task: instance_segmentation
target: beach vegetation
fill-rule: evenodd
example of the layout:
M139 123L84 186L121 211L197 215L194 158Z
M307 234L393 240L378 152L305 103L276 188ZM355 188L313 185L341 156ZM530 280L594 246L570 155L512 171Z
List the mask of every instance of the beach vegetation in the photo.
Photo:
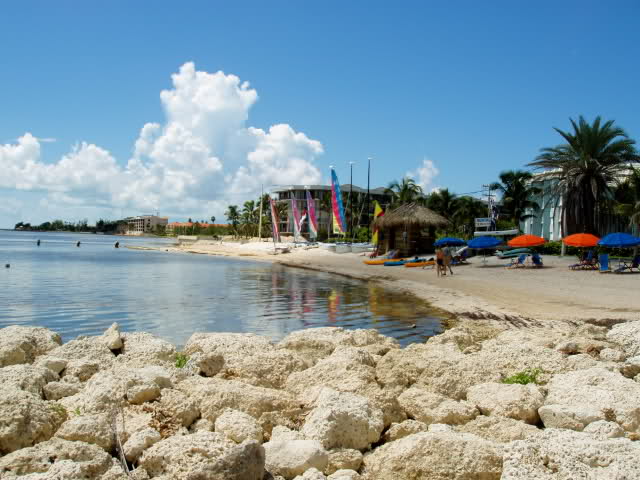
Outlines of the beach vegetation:
M225 214L228 221L232 227L233 233L235 236L239 236L239 231L238 227L240 222L240 215L239 209L237 205L229 205Z
M391 182L386 189L385 193L391 196L391 209L405 204L413 203L424 198L423 190L421 186L416 183L414 179L405 176L400 182L396 181Z
M448 188L442 188L431 193L426 200L426 207L448 219L451 219L455 211L455 203L458 196L454 193L450 192Z
M491 184L490 189L500 191L501 197L500 214L512 221L516 225L525 220L536 215L528 212L537 212L540 208L539 204L532 199L541 194L542 189L532 184L533 174L530 172L522 170L508 170L500 173L499 178L501 182L495 182Z
M566 143L541 149L540 155L528 165L547 171L554 182L548 193L557 205L562 199L561 206L562 229L564 236L576 233L590 233L599 235L606 230L606 226L615 206L614 193L622 178L635 162L640 161L635 145L635 141L628 136L626 132L611 120L603 122L599 116L590 124L581 115L577 121L570 119L572 131L564 131L558 128L554 128Z
M185 354L181 352L177 352L175 360L175 364L176 368L184 368L186 365L189 359L189 357Z
M56 402L50 403L50 407L52 411L66 419L68 416L66 408L62 405Z
M502 383L507 384L519 384L524 385L532 383L534 384L538 384L538 377L542 372L542 370L538 368L534 368L532 369L527 369L505 378L502 381Z

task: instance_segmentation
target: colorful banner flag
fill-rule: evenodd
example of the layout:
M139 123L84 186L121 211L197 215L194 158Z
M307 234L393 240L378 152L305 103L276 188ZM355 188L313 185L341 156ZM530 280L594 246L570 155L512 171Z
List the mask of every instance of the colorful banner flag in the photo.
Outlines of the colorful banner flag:
M379 217L383 216L384 212L377 201L374 200L374 222ZM378 229L377 225L374 225L373 229L372 242L375 245L379 244L378 243Z
M278 223L279 225L279 220L276 205L274 200L270 197L271 216L272 228L272 233L274 241L279 243L281 241L280 237L279 228Z
M301 236L301 220L299 211L297 205L297 200L292 198L291 203L293 222L294 240L299 240Z
M331 168L332 192L332 208L334 220L334 233L343 235L346 234L346 225L345 216L340 187L337 176L334 170ZM338 230L336 232L336 225Z
M306 193L307 203L307 208L309 220L309 226L310 236L312 240L316 240L318 232L318 226L316 214L315 209L315 202L311 195L307 189Z

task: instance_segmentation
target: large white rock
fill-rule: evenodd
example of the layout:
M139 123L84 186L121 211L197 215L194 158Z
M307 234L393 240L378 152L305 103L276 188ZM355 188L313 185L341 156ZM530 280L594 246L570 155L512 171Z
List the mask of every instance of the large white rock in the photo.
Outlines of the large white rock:
M640 321L623 323L613 326L606 336L608 340L619 345L628 357L632 357L640 355Z
M43 400L28 392L12 388L0 388L0 455L33 445L51 438L67 416L65 409L56 403Z
M590 423L605 419L605 412L596 407L585 406L584 404L576 405L553 404L541 407L538 411L540 417L546 428L561 428L581 431Z
M363 455L359 450L351 449L336 449L329 451L328 462L326 467L324 473L328 475L334 474L335 472L348 470L355 471L359 470L362 463Z
M217 378L194 377L178 384L176 388L191 397L199 406L203 418L213 422L227 408L232 408L244 412L259 420L261 415L268 412L299 412L299 406L294 397L290 394L284 391L255 386L233 380L224 380Z
M37 357L46 353L62 344L60 335L48 329L39 327L28 327L14 325L0 329L0 368L11 365L26 363L32 363Z
M77 480L81 479L104 480L126 480L124 473L116 459L97 446L81 442L69 441L58 438L53 438L35 446L19 450L0 458L0 478L8 480L12 479L37 480Z
M427 432L429 429L429 425L419 421L410 419L403 422L392 424L388 430L384 434L384 441L389 442L394 441L409 435L422 432Z
M502 456L501 449L498 445L471 434L444 432L446 433L417 433L383 445L364 457L363 464L362 477L367 480L415 480L419 479L440 480L499 480L502 472Z
M286 383L286 389L298 395L318 387L326 387L337 391L354 393L368 398L372 404L383 410L385 425L389 425L393 422L402 422L406 417L397 400L397 392L382 389L377 381L374 356L362 347L352 347L338 345L329 356L320 360L312 367L304 371L291 374Z
M123 345L122 339L120 334L119 325L116 323L114 323L103 333L101 338L106 347L112 350L120 350Z
M199 432L188 435L178 435L167 438L155 444L146 450L139 459L139 465L145 469L152 478L158 476L169 479L178 479L185 478L216 480L262 480L265 471L264 466L265 459L263 447L254 441L249 441L238 444L227 439L223 435L212 432Z
M152 365L156 365L165 367L174 366L176 359L176 349L172 344L153 335L143 332L135 332L133 333L122 333L121 336L123 344L120 355L116 359L119 365L127 365L131 367L146 367Z
M122 447L126 458L130 462L136 462L145 450L161 440L161 434L152 428L148 428L135 432L129 437Z
M235 442L240 443L246 440L254 440L259 443L263 443L263 431L256 419L245 413L237 410L230 409L226 409L215 421L215 431L224 435Z
M624 437L624 430L616 423L603 420L599 420L591 423L585 427L584 432L589 433L599 440L605 440L609 438L619 438Z
M109 453L115 445L115 434L112 425L112 420L109 415L104 414L90 414L77 416L73 415L66 421L62 425L55 434L56 437L71 441L78 441L97 445Z
M584 370L555 375L547 385L548 393L545 401L545 405L561 405L593 411L599 411L604 419L614 421L628 432L640 432L640 384L624 377L619 373L597 368L592 369Z
M479 415L479 411L472 402L462 401L456 401L439 394L431 392L423 388L414 386L403 392L398 398L398 401L409 417L426 424L437 423L456 425L464 424Z
M313 440L272 440L263 444L264 448L266 461L266 470L273 475L279 475L288 480L302 474L310 468L316 468L323 471L326 467L328 462L328 454L320 442Z
M315 468L312 467L306 471L301 475L296 476L293 480L326 480L326 476L321 472Z
M640 478L640 443L622 439L598 440L588 433L559 429L546 429L537 437L532 437L525 440L512 442L505 446L502 480L522 480L526 479L549 480L582 479L608 480Z
M379 440L384 424L382 411L372 406L369 400L361 396L349 393L338 392L324 387L319 393L314 403L315 406L308 415L300 432L307 438L319 440L326 449L341 448L365 449Z
M375 355L384 355L391 350L399 349L399 345L396 340L381 334L376 329L366 329L348 330L338 327L324 327L297 331L289 334L277 346L297 353L311 366L319 360L328 356L339 346L360 347Z
M200 410L195 400L188 397L184 392L174 389L166 388L161 390L161 396L159 401L156 406L161 413L163 417L172 419L177 423L184 427L189 427L200 415Z
M485 415L496 415L523 421L530 424L535 424L539 421L538 410L544 403L544 397L538 386L531 384L526 385L495 383L483 383L471 387L467 392L467 400L474 405Z
M187 355L199 353L203 355L203 359L200 363L204 374L215 372L216 376L229 379L235 378L254 385L270 388L282 388L287 378L291 373L304 370L307 366L296 354L288 350L276 348L267 338L251 334L227 333L194 333L187 342L184 350ZM211 362L219 356L223 358L223 365L216 371L217 362Z
M13 388L29 392L40 398L44 397L43 389L46 384L58 380L58 376L50 370L44 367L40 366L25 364L18 364L0 368L0 384L2 389L11 389Z
M621 369L621 373L628 378L633 378L640 374L640 355L634 357L628 358L623 365Z
M508 443L515 440L522 440L531 436L537 435L542 431L534 426L510 418L498 416L478 416L477 418L463 425L455 427L456 431L464 433L470 433L491 441L501 443Z
M328 476L326 480L358 480L362 477L355 471L351 469L341 469Z
M43 387L43 391L44 397L48 400L57 400L77 394L82 388L82 384L78 382L57 381L47 383Z
M62 375L75 377L82 381L86 381L99 371L106 370L112 366L116 357L106 346L102 341L100 337L79 337L63 345L48 352L45 358L39 359L39 362L47 361L47 359L61 359L67 362Z

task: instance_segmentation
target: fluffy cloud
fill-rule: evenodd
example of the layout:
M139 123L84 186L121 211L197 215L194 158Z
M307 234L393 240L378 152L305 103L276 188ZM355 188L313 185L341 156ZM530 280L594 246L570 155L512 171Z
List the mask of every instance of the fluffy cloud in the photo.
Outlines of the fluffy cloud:
M434 180L439 174L439 169L435 165L433 161L425 158L420 166L414 171L410 171L406 173L406 177L413 178L418 185L422 187L425 192L435 189L432 185Z
M28 132L12 144L0 145L0 188L47 192L49 204L102 208L109 207L145 212L155 210L176 215L207 216L213 213L222 219L225 206L230 203L237 203L258 194L261 186L290 183L319 183L322 175L314 162L323 152L322 144L284 124L273 125L266 131L246 125L250 109L258 99L257 92L235 75L197 71L193 63L186 63L172 77L173 88L160 92L160 98L166 117L164 124L148 123L143 126L135 143L132 158L121 164L106 150L92 144L80 143L54 164L44 163L41 159L41 141Z

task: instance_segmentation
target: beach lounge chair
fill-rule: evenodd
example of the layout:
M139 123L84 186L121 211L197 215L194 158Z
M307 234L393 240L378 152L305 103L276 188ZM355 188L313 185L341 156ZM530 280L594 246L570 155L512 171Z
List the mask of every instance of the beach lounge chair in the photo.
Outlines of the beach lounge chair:
M626 261L622 261L618 268L614 269L614 273L621 273L627 270L631 271L632 272L634 268L640 271L640 255L636 255L632 260L631 262Z
M531 258L532 262L532 266L536 268L540 268L543 267L543 263L541 258L539 254L535 253L534 253Z
M513 260L510 264L506 265L506 268L516 268L525 267L525 261L528 255L529 254L521 254L518 258Z
M609 266L609 256L606 252L605 254L600 254L599 257L599 272L602 273L607 273L611 272L611 270Z
M580 261L580 262L569 266L570 269L597 269L597 262L593 250L589 250L585 256Z

